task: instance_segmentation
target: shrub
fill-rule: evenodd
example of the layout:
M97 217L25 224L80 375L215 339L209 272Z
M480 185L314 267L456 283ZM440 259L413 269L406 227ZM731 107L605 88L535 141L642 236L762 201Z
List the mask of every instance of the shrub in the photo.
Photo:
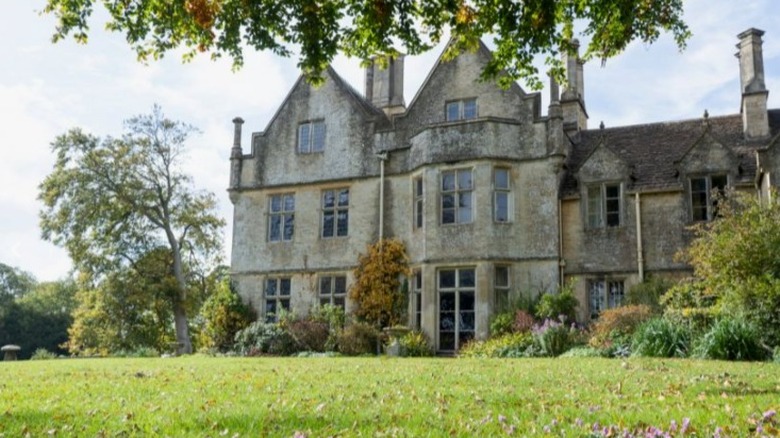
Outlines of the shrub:
M111 353L111 357L128 358L144 358L159 357L160 353L154 348L145 346L142 346L132 350L119 350Z
M510 311L499 313L492 318L490 325L490 333L491 337L499 336L513 332L514 318L514 312Z
M632 350L634 355L650 357L687 357L690 349L692 337L690 329L685 325L677 324L665 318L653 318L640 325L634 333L632 341Z
M569 287L565 287L558 293L546 293L542 295L536 309L536 316L540 319L557 319L562 315L569 321L576 321L576 309L578 305L578 301Z
M527 357L529 348L532 348L534 341L530 333L509 333L483 341L474 340L468 343L460 349L459 356L469 358L483 358L490 357L494 358L507 357Z
M353 356L371 354L376 354L380 334L374 327L368 324L360 322L356 322L344 328L338 336L338 341L339 351L343 354Z
M338 350L338 336L346 322L346 315L343 307L326 304L314 308L310 313L310 319L326 323L328 326L329 335L324 347L325 351L334 352Z
M434 352L432 347L427 337L424 333L417 331L413 331L406 334L399 339L399 341L401 348L401 355L405 357L426 357L433 356Z
M760 333L753 324L739 318L722 318L714 323L710 330L700 339L695 348L696 355L703 358L725 360L764 360L768 358L769 352L763 348L760 342Z
M407 256L404 244L399 239L383 239L375 243L368 245L366 254L361 254L358 259L358 265L354 270L354 281L349 291L349 298L355 303L355 315L362 320L378 327L388 327L399 323L406 304L407 294L402 289L401 277L410 275Z
M661 298L665 292L674 286L674 282L663 277L655 276L648 276L644 281L631 287L626 294L626 300L625 304L632 305L647 305L653 313L661 313L663 309L660 303Z
M297 349L305 351L322 352L326 351L326 349L330 335L329 326L327 322L319 321L309 317L288 320L282 328L286 330L295 341L297 345Z
M773 362L777 364L780 364L780 346L774 348L772 358Z
M237 333L235 339L235 347L238 353L245 356L253 356L265 354L276 355L283 355L287 356L298 352L298 346L293 337L279 326L275 324L257 321Z
M652 312L649 306L643 305L629 305L606 310L600 313L598 320L592 326L589 344L592 347L604 350L609 356L617 349L624 349L630 346L631 342L631 337L638 326L652 317Z
M590 347L574 347L559 356L561 358L584 358L599 357L603 357L603 352L598 349Z
M235 290L229 279L225 278L218 286L216 292L207 299L201 308L200 316L204 322L203 328L200 334L200 344L206 348L215 348L220 351L226 351L232 348L236 333L250 324L254 318L251 310L242 300Z
M56 359L57 357L56 353L51 352L44 348L37 348L34 352L30 358L30 360L47 360Z
M532 331L534 342L540 351L541 355L549 357L556 357L565 352L578 343L579 333L577 329L572 325L565 324L565 318L561 318L558 322L552 319L546 319L541 325L535 325Z
M519 333L527 333L531 331L536 322L533 316L527 311L519 309L515 312L513 326L513 331Z

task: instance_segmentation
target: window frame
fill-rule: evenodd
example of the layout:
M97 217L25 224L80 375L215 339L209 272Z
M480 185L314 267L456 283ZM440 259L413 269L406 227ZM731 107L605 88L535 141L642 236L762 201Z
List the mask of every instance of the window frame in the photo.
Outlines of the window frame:
M478 99L475 97L454 99L445 102L445 122L454 122L468 120L473 120L479 118L479 112ZM466 104L468 103L473 102L473 115L466 116ZM457 105L457 114L456 118L450 118L450 109L451 105Z
M423 228L424 222L424 198L425 189L422 175L413 176L412 182L413 210L413 229L417 230Z
M599 183L587 184L585 188L585 194L586 200L584 204L585 208L585 224L587 229L612 229L619 228L624 226L624 219L623 215L624 203L623 184L620 182L608 181ZM609 189L617 188L617 196L609 196ZM610 203L617 201L617 211L610 210ZM615 214L617 218L617 224L610 224L610 217ZM593 197L594 192L598 192L598 198Z
M276 193L268 195L267 226L267 241L275 243L278 242L289 242L294 239L295 217L295 193ZM273 236L274 220L277 216L281 219L278 223L279 230L277 239ZM281 198L281 209L275 212L273 208L274 198ZM288 216L291 224L291 229L289 237L286 237L286 227ZM292 199L292 209L287 210L287 198Z
M510 302L512 269L510 265L498 264L494 266L493 275L493 285L495 309L499 313L510 309ZM499 284L498 280L499 278L498 270L506 270L506 284Z
M299 154L306 155L324 152L327 134L326 125L324 119L315 119L299 122L296 140L296 152ZM317 137L315 134L315 128L321 129L321 137ZM321 144L317 143L316 138L321 138ZM307 130L305 136L303 133L304 128ZM307 137L304 142L304 136Z
M476 304L478 277L477 279L477 270L475 266L462 266L460 267L443 267L437 270L436 275L437 310L437 344L440 351L447 352L456 352L467 342L475 338L477 333ZM442 316L442 294L453 294L454 302L454 309L445 313L453 313L454 318L452 330L445 330L442 328L444 324ZM454 282L454 286L449 287L442 286L442 273L451 271L455 273ZM443 348L442 333L452 333L453 337L454 349L448 349ZM462 294L472 294L472 303L473 309L469 310L462 310ZM470 330L462 330L463 317L463 313L471 313L473 320L473 324ZM471 271L473 284L470 286L463 284L463 271Z
M474 222L474 195L476 190L475 185L473 168L459 168L457 169L442 170L440 173L439 190L439 207L440 211L439 220L440 225L462 225L469 224ZM469 172L470 187L466 188L461 188L460 176L462 172ZM454 174L454 188L450 190L445 190L445 177L449 174ZM453 207L445 207L445 197L453 196ZM468 220L461 220L461 210L466 211L466 208L469 212L469 216ZM445 221L445 213L451 210L453 217L451 222ZM469 206L460 206L462 199L469 199ZM464 198L465 193L470 196Z
M493 210L493 222L500 224L507 224L513 222L512 211L513 211L512 192L511 169L507 167L502 167L498 166L493 168ZM505 220L499 220L499 215L498 211L499 207L498 198L500 194L506 197L505 210ZM498 187L498 172L506 172L506 187Z
M327 304L334 306L339 306L346 311L347 295L348 289L347 282L347 278L346 274L332 273L334 274L326 274L318 276L318 291L317 295L320 307ZM343 289L337 293L337 287L339 282L343 282ZM328 292L323 291L323 285L327 283Z
M324 239L341 238L349 236L349 209L350 187L339 187L341 188L326 189L322 190L320 198L321 200L320 208L321 212L320 225L320 237ZM326 223L326 218L332 215L332 222L330 235L326 235L327 228ZM332 193L333 205L326 205L326 193ZM341 195L346 192L346 203L341 205ZM340 235L340 230L339 226L342 222L342 218L344 222L344 233ZM340 216L343 214L343 218Z
M729 176L727 172L721 173L714 173L703 175L691 175L687 178L688 186L689 217L692 222L708 222L718 218L717 207L717 200L713 199L714 190L719 190L722 194L729 186ZM694 180L703 180L705 184L705 190L698 190L694 191ZM694 200L696 195L700 196L704 196L704 207L696 206ZM715 178L724 180L722 187L718 187L712 182ZM703 210L706 217L697 217L696 210Z
M625 279L617 278L602 277L600 278L592 278L587 280L587 289L588 309L590 320L598 319L602 311L619 307L623 305L626 299L626 290ZM594 289L594 285L600 285L599 292L599 304L594 306L594 298L593 293ZM613 299L619 294L613 294L613 286L617 287L620 292L620 300Z
M279 309L289 312L291 308L292 286L292 277L280 276L282 277L267 277L263 283L263 315L266 322L273 323L278 322L279 318ZM269 285L273 283L275 292L269 296ZM269 314L269 303L273 303L274 312ZM284 291L283 285L285 281L287 285L286 294L281 293ZM283 304L286 300L286 306Z
M422 329L422 269L417 269L413 271L410 281L411 283L411 311L412 319L409 324L415 329L418 330Z

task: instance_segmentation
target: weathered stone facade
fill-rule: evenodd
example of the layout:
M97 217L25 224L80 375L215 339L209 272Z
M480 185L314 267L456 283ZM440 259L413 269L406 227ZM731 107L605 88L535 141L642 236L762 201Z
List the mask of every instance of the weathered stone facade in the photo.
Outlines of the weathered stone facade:
M572 281L581 304L579 317L585 321L605 308L619 304L625 291L648 275L683 275L690 269L672 256L692 238L685 228L696 220L710 220L714 212L709 190L724 185L767 195L778 179L780 111L767 110L761 51L761 31L752 29L740 34L740 61L744 109L741 115L605 129L587 129L582 64L575 56L565 60L569 73L560 96L554 85L546 117L541 114L539 93L526 93L516 84L506 90L477 78L491 54L485 47L447 62L439 60L407 108L403 96L403 58L398 58L386 70L374 65L367 70L365 97L350 87L331 68L326 71L324 85L316 89L299 79L265 131L252 134L250 154L243 154L240 142L243 120L235 119L236 138L231 156L230 196L234 206L232 274L242 296L264 317L283 307L301 314L322 302L351 305L345 297L359 253L381 236L399 238L406 244L411 263L409 323L426 332L440 351L454 351L471 337L487 337L490 317L503 304L522 293L557 292L560 283Z

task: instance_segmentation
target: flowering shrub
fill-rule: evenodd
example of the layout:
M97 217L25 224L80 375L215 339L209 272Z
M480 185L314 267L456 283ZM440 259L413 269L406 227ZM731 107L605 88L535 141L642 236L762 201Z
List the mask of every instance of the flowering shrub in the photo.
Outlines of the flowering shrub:
M532 329L532 333L535 344L539 347L541 355L551 357L555 357L560 355L568 350L579 342L582 334L575 324L569 325L565 323L565 318L561 317L558 321L550 319L546 319L542 324L535 325Z
M534 354L529 354L529 349L532 349L534 341L530 333L510 333L483 341L473 340L460 349L459 354L460 357L472 358L479 357L481 358L490 357L496 358L501 357L527 357Z
M592 326L589 344L592 347L604 350L609 355L614 356L617 350L628 350L631 344L631 337L638 326L652 317L653 315L651 308L645 305L629 305L606 310L601 313L598 320Z
M433 356L433 349L427 337L424 333L417 331L412 331L400 338L399 341L401 348L401 355L405 357L424 357Z
M536 309L536 316L541 319L552 319L564 316L567 320L572 321L576 320L576 309L579 303L569 286L563 288L559 293L546 293L542 295Z
M513 330L518 333L525 333L530 332L536 322L536 321L532 314L526 311L521 309L516 311L514 317Z

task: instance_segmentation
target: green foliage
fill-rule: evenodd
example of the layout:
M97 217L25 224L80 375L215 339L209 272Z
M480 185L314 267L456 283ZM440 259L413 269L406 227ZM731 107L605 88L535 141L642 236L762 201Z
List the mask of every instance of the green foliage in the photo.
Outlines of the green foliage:
M318 352L333 351L333 349L328 349L331 345L329 342L330 336L329 323L309 317L299 317L301 318L288 319L282 326L294 339L300 350Z
M495 337L505 335L513 332L513 328L515 316L513 311L508 311L500 313L493 316L490 323L490 333L491 337Z
M575 297L570 284L557 293L546 293L542 295L536 309L536 317L540 319L557 319L561 316L565 316L566 320L572 322L576 320L576 309L579 304L577 298Z
M468 343L459 350L459 357L470 358L516 358L528 356L528 350L534 345L534 337L529 333L507 333L482 341L475 340Z
M588 42L586 57L604 60L623 52L632 40L654 43L663 32L670 32L679 47L683 48L691 33L683 21L682 0L630 1L604 0L566 0L518 3L507 0L492 2L323 2L310 5L292 0L275 1L271 4L253 1L199 0L168 2L157 0L136 0L129 5L125 2L102 2L108 12L107 29L122 33L140 60L159 59L169 52L184 48L183 57L189 59L202 52L211 52L212 57L230 56L236 67L243 64L245 49L268 50L283 56L299 55L298 67L312 80L318 78L338 53L367 60L376 55L394 55L401 51L416 54L430 49L448 35L452 35L450 51L475 50L480 37L490 35L495 42L496 52L482 73L504 85L523 77L535 88L542 87L533 60L535 55L545 55L545 64L559 67L558 54L571 49L570 41L578 35ZM47 0L43 12L53 14L56 21L55 42L71 35L79 42L87 42L90 17L98 0Z
M111 357L124 358L150 358L159 357L160 355L159 351L153 348L148 347L144 346L140 346L132 350L119 350L111 353Z
M235 343L235 347L238 353L245 356L254 356L267 354L272 355L288 356L298 352L298 348L295 339L286 331L276 324L256 321L236 334Z
M632 338L632 354L636 356L649 357L664 357L668 358L675 357L687 357L690 351L693 337L690 329L687 325L675 323L668 319L660 317L656 317L641 324L636 330Z
M219 257L221 246L221 230L225 222L216 215L216 199L213 194L199 192L192 188L191 178L180 171L187 139L195 130L191 126L165 118L159 107L155 106L151 114L134 117L125 123L126 131L121 137L100 139L75 128L56 138L51 147L56 157L53 170L40 185L39 198L44 205L39 217L43 238L65 248L78 271L95 284L106 277L132 267L150 254L163 248L167 251L169 262L164 268L172 279L175 293L166 297L175 321L177 342L181 344L183 352L191 352L187 318L188 279L196 277L209 270Z
M358 264L354 271L354 282L349 291L349 296L356 306L354 313L359 319L377 327L388 327L400 323L404 306L406 295L401 289L401 277L410 275L405 247L401 241L396 239L384 239L367 247L367 253L359 255Z
M206 301L200 311L200 316L203 321L203 327L200 334L200 343L203 348L214 348L222 352L232 349L236 333L249 325L254 319L253 312L242 300L234 288L229 278L225 277L219 284L216 291Z
M602 350L596 348L588 347L574 347L559 356L559 358L590 358L603 357L604 355Z
M401 356L406 357L428 357L434 355L434 350L426 335L422 332L416 331L412 331L407 333L398 340L401 347Z
M532 331L534 343L539 349L541 355L548 357L557 357L582 342L582 335L577 328L572 325L566 325L565 320L557 321L550 319L546 319L542 324L534 327Z
M310 315L311 320L327 323L328 327L328 338L324 347L325 351L338 351L338 335L345 325L346 321L346 315L343 307L326 304L312 308Z
M669 279L659 276L648 276L643 282L633 285L628 291L626 295L626 300L625 304L632 305L646 305L655 313L661 313L663 309L661 305L661 298L675 283Z
M48 360L57 359L57 354L49 351L44 348L37 348L31 356L29 360Z
M770 356L770 352L761 345L761 334L754 324L741 318L721 318L715 322L707 333L699 339L694 347L696 356L707 359L726 360L753 361L767 360Z
M355 322L345 327L338 337L339 352L345 355L351 356L368 355L373 355L377 354L377 350L380 334L372 325L360 322Z
M609 354L618 349L627 347L631 345L631 338L638 326L652 317L652 312L650 307L646 305L629 305L606 310L601 313L598 320L592 326L589 344L592 347L604 350Z
M35 288L37 282L33 275L20 269L1 263L0 264L0 306L2 306L3 302L12 299L21 297Z

